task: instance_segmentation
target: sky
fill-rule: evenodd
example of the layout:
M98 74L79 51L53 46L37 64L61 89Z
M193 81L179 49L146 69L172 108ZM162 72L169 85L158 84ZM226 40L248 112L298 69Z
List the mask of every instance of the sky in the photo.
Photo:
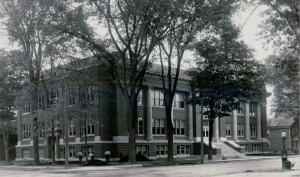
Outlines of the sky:
M250 15L253 7L246 10L247 11L237 13L237 14L234 18L235 22L239 25L245 24L242 30L241 37L241 39L245 41L244 42L250 46L255 49L254 56L255 54L255 59L262 61L269 55L272 54L273 50L271 46L268 46L268 50L265 50L263 47L264 40L260 39L257 35L260 31L261 29L257 26L262 22L263 18L260 16L260 12L266 7L261 6L263 7L258 8ZM9 45L9 41L6 37L4 28L0 25L0 48L4 48L8 50L13 47ZM269 96L267 100L267 111L268 117L274 117L271 113L271 109L270 105L271 105L272 96ZM272 87L268 86L267 85L267 90L268 92L272 92ZM246 20L249 15L247 22Z
M261 30L258 25L262 23L264 19L261 17L260 12L262 12L266 7L262 6L258 8L251 14L252 10L253 7L248 9L244 12L241 12L235 16L234 21L235 19L236 23L241 25L245 23L244 27L243 27L241 35L241 39L250 46L255 49L254 56L255 54L255 59L264 62L264 59L273 53L273 49L272 46L268 46L267 50L263 48L264 43L265 41L264 40L259 38L258 34ZM275 116L273 115L271 111L271 107L273 96L271 96L267 98L267 117L270 118ZM272 93L273 88L271 86L267 86L267 88L266 88L268 92ZM249 17L247 21L246 20L249 15Z

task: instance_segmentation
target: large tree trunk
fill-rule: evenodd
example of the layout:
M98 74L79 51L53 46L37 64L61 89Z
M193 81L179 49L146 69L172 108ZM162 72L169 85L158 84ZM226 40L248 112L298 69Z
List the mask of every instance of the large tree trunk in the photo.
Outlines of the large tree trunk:
M85 121L85 133L84 131L85 135L85 151L86 159L86 163L88 163L88 155L89 157L88 153L87 142L87 124Z
M213 128L214 120L211 118L209 118L209 141L208 156L208 160L213 160L212 155L212 146L213 132Z
M168 107L167 109L166 107L166 112L167 124L167 128L168 144L168 154L167 161L172 161L170 162L174 161L174 157L172 156L174 156L173 147L173 136L174 132L173 131L172 114L172 108Z
M5 130L2 132L4 132L3 137L4 146L5 150L5 163L8 164L9 162L9 146L8 148L9 142L9 132ZM6 126L5 128L7 128Z
M33 144L33 154L34 156L33 165L39 165L40 161L39 160L39 142L38 137L39 139L38 124L37 109L39 108L37 107L38 101L38 83L34 83L33 89L31 93L32 109L33 118L32 121L33 129L32 127L33 133L32 132Z
M55 165L55 148L54 143L55 145L54 138L54 123L52 119L51 132L51 138L52 136L51 141L51 152L52 156L51 157L52 161L52 165Z
M36 115L35 115L32 122L33 122L33 136L32 134L33 140L33 150L34 156L33 165L39 165L40 161L39 160L39 147L38 142L39 144L38 136L39 138L38 133L38 124Z
M137 163L136 162L136 150L135 143L136 137L135 135L136 131L137 113L137 107L130 104L128 104L127 107L127 128L129 136L129 162L133 164Z

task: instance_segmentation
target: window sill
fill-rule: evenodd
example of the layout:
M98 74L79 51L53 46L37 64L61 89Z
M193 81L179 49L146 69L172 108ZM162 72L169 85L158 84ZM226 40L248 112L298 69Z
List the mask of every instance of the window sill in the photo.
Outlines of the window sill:
M152 104L152 108L165 108L165 106L153 106Z
M143 134L139 134L135 136L141 137L145 137L145 135Z
M20 115L28 115L32 113L29 112L25 112L27 113L23 113Z
M168 136L163 134L162 135L152 134L152 136Z
M31 141L31 139L24 139L21 141Z
M185 135L173 135L176 137L188 137Z
M185 108L175 108L173 107L174 110L182 110L183 111L187 109Z
M76 135L69 135L68 138L76 138Z
M87 137L94 137L96 135L92 134L88 134L87 136L86 134ZM83 135L80 137L84 138L85 136L85 135Z
M236 136L239 137L246 137L244 136Z
M228 137L233 137L231 136L225 136Z

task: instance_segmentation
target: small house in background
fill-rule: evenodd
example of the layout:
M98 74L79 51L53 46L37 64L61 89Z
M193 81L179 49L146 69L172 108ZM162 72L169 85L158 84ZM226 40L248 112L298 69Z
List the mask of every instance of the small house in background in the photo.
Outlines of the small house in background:
M287 151L291 151L293 152L298 151L298 122L292 119L277 118L273 118L271 119L267 119L267 130L269 145L269 150L272 151L281 151L282 149L282 140L281 133L285 131L286 135L285 146Z

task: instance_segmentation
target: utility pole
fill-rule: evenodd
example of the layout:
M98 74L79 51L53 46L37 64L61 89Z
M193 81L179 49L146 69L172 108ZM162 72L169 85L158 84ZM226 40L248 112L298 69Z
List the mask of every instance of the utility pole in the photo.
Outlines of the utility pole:
M69 160L69 154L68 139L68 117L67 113L68 101L68 88L66 80L65 82L65 166L66 170L68 168ZM67 75L66 78L67 80Z

